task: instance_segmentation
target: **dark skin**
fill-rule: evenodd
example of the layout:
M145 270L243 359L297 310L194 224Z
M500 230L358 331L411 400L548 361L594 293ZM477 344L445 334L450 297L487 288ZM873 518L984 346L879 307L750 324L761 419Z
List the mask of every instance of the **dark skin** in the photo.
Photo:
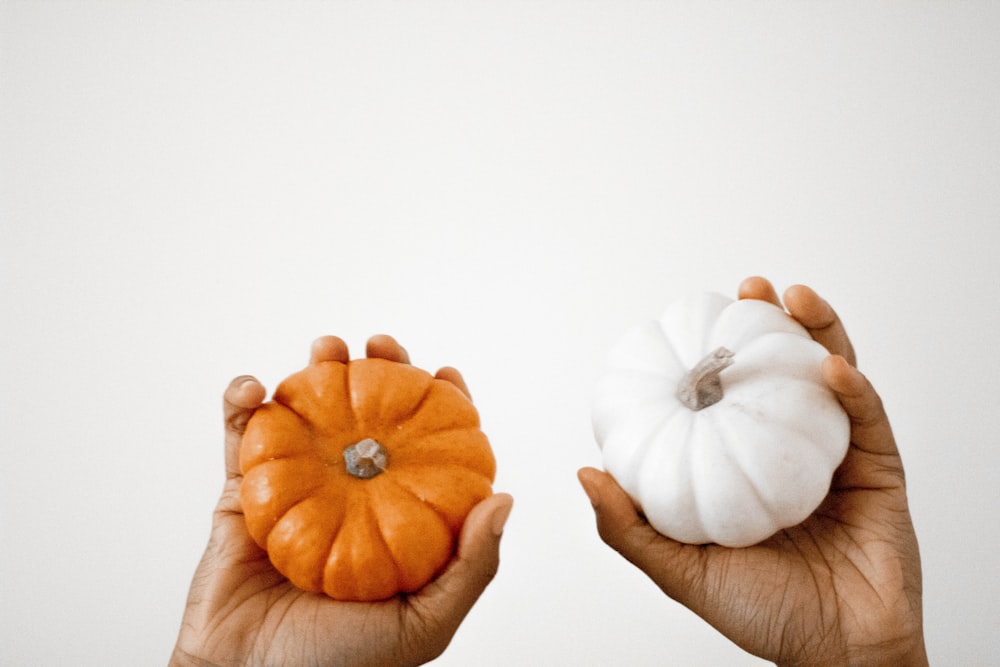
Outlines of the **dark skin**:
M579 479L593 504L601 539L645 572L668 595L687 606L748 652L784 665L927 665L923 637L919 551L908 508L902 464L881 400L867 379L856 369L853 348L835 311L808 287L797 286L785 291L784 306L830 352L822 372L851 419L851 444L825 501L808 520L745 550L682 544L659 535L647 524L612 477L591 467L580 470ZM250 377L235 379L225 394L227 482L215 514L211 540L194 580L171 665L314 664L407 665L423 663L439 655L496 572L500 536L513 500L505 494L493 495L472 510L463 529L455 559L441 576L418 593L378 603L341 603L295 589L276 572L246 532L239 503L238 448L246 422L265 397L264 387ZM408 354L390 337L376 337L369 342L367 355L408 363ZM347 348L341 340L329 336L314 343L312 360L348 360ZM750 278L741 285L738 296L783 303L765 279ZM457 370L444 368L437 375L468 391Z
M235 378L224 394L226 484L215 512L209 545L194 576L171 666L207 665L419 665L437 657L445 649L467 613L496 574L499 563L499 545L503 527L513 504L508 494L495 494L474 507L463 526L455 557L444 572L418 592L375 603L341 602L297 589L272 567L265 552L253 542L246 530L240 502L239 445L248 420L265 399L265 388L251 376ZM313 344L310 361L349 361L348 346L337 337L322 337ZM367 355L409 364L408 352L389 336L375 336L367 343ZM435 376L451 382L468 395L468 388L458 370L444 367Z
M917 541L909 512L902 463L882 401L866 377L857 370L854 351L844 327L834 310L810 288L801 285L788 288L782 301L767 279L750 277L739 287L739 297L765 300L783 307L831 352L822 367L824 379L837 396L851 419L851 443L845 459L834 475L830 493L813 515L800 525L782 531L756 546L741 549L679 543L657 533L643 518L630 499L609 474L590 467L579 470L579 479L593 506L601 539L648 575L669 596L692 610L744 650L780 665L928 665L923 636L921 571Z

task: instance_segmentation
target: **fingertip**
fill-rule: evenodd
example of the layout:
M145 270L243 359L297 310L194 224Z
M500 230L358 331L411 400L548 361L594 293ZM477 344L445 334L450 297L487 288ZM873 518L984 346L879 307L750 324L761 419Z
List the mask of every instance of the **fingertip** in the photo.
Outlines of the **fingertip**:
M244 406L248 407L257 407L264 402L266 395L266 388L260 382L255 379L250 379L242 384L239 391L245 400Z
M857 395L864 387L864 376L848 362L846 358L838 354L831 354L823 360L821 371L828 386L835 392L843 396L850 396Z
M513 507L514 499L510 494L504 493L498 493L491 497L493 507L490 514L490 524L491 532L497 537L501 537Z
M487 530L497 538L501 535L513 505L513 497L507 493L494 493L481 501L473 507L466 519L465 526L463 526L463 543L473 534L481 534Z
M449 382L454 385L466 395L471 401L471 393L461 373L456 369L452 367L443 367L436 372L435 378Z
M373 336L367 341L366 348L366 355L370 358L379 358L402 363L410 363L409 355L405 348L401 345L391 336L384 334L378 334Z
M780 300L771 282L766 278L759 276L752 276L743 280L740 284L737 291L739 299L752 299L765 301L781 307Z
M742 280L738 290L741 294L746 291L749 292L756 292L762 289L766 289L771 287L771 282L765 277L758 275L752 275Z
M804 326L810 329L819 329L827 327L836 322L836 315L831 306L814 290L806 285L796 284L786 289L783 296L784 303L790 314Z
M310 363L331 362L347 363L349 360L349 350L345 341L337 336L328 335L322 336L312 342L310 354Z
M796 295L809 296L807 295L817 296L817 292L812 288L804 284L796 283L785 289L785 296Z
M599 477L602 473L597 469L590 467L585 467L578 470L577 475L579 481L593 508L596 509L600 506L601 496L599 486Z
M224 395L225 401L235 407L243 409L252 409L258 407L264 400L266 396L266 389L255 377L248 375L243 375L232 380Z

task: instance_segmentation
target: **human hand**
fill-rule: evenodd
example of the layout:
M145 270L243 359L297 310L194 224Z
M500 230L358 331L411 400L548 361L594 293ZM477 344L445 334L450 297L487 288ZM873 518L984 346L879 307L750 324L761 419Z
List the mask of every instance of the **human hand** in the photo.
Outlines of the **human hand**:
M455 556L443 573L418 592L373 603L343 602L297 589L272 567L266 552L256 545L248 533L241 508L239 454L242 435L253 412L265 401L265 388L251 376L235 378L224 394L226 482L214 515L210 541L193 580L171 666L200 665L418 665L441 655L467 613L493 578L498 568L500 537L513 502L508 494L494 494L475 506L464 522ZM366 355L409 364L408 353L389 336L376 336L368 341ZM347 345L337 337L322 337L313 344L311 361L349 361ZM468 389L457 369L443 368L434 377L452 382L468 396Z
M807 520L752 547L734 549L713 545L686 545L660 535L643 519L629 497L609 474L589 467L579 471L579 479L593 506L601 539L646 573L666 594L694 611L744 650L782 665L927 665L922 624L922 586L918 546L908 508L902 462L880 398L865 376L855 368L855 355L846 331L833 309L811 289L802 285L789 288L784 295L784 307L832 354L823 361L822 374L851 419L851 443L844 460L836 472L827 498ZM749 278L740 286L739 296L783 305L770 283L762 278Z

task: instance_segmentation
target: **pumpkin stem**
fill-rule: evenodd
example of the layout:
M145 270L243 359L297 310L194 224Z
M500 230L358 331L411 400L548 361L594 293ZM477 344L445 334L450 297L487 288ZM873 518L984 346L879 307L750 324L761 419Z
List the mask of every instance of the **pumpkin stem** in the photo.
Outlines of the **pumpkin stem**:
M723 398L723 392L720 374L723 370L734 363L734 354L724 347L720 347L701 360L698 364L685 375L677 389L677 397L686 406L695 412L715 404Z
M343 454L347 471L351 475L360 479L369 479L386 470L387 464L387 453L382 445L373 439L367 438L344 449Z

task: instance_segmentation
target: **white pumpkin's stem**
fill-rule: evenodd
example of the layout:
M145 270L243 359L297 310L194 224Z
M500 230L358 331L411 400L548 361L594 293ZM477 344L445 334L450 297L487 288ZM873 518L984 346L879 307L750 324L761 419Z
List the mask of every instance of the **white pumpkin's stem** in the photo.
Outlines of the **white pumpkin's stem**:
M723 391L720 374L725 369L734 363L734 354L724 347L720 347L701 360L698 364L685 375L677 389L677 397L686 406L695 412L719 402L723 397Z
M387 466L387 454L385 448L373 439L367 438L346 448L343 452L347 472L353 476L362 479L370 479L385 471Z

